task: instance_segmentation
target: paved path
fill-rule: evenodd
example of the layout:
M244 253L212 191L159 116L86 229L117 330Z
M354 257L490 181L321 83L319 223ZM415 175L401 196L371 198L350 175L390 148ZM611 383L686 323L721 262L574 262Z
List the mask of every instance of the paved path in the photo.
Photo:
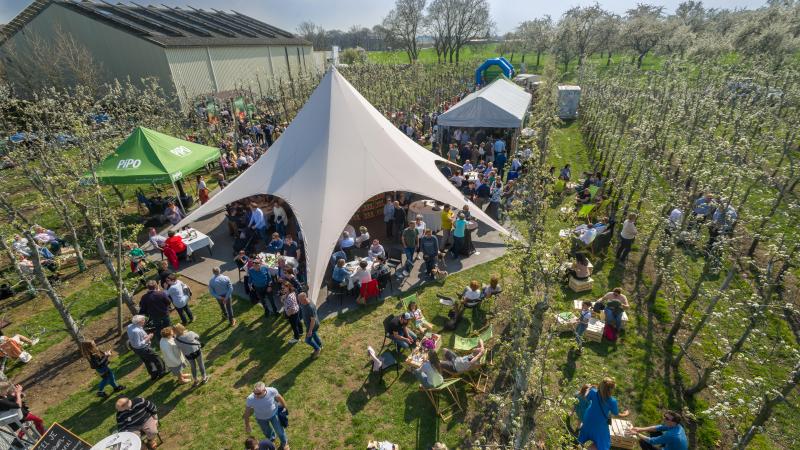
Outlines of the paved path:
M211 276L213 267L220 267L225 275L229 276L235 286L235 294L242 298L248 298L242 283L238 283L239 277L233 258L233 238L229 236L224 211L193 224L194 228L210 236L215 244L210 254L207 248L194 252L195 261L191 262L182 261L180 273L184 276L206 286ZM481 224L473 236L473 244L478 252L469 257L457 260L446 258L447 270L451 274L492 260L504 254L506 249L504 241L500 233ZM322 319L346 312L357 307L354 298L348 297L341 300L338 296L329 298L324 287L320 292L319 312ZM409 276L401 279L394 278L394 289L385 290L383 296L401 294L426 282L420 278L421 258L415 264ZM152 252L149 256L157 261L160 257ZM382 236L372 236L381 239L386 247Z

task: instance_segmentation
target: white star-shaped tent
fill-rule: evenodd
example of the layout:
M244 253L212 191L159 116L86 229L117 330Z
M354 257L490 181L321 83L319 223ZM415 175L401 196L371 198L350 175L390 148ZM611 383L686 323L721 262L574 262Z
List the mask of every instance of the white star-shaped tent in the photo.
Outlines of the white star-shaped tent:
M445 178L435 165L436 161L446 161L408 138L367 101L337 70L331 69L324 77L307 102L281 136L258 161L206 203L187 216L177 227L183 226L224 208L227 204L252 195L267 194L279 197L290 206L302 230L308 274L309 298L313 303L320 304L319 293L326 268L341 232L364 202L373 196L391 191L406 191L422 195L459 208L467 202L462 193ZM471 205L470 212L479 220L502 232L508 232L476 206Z

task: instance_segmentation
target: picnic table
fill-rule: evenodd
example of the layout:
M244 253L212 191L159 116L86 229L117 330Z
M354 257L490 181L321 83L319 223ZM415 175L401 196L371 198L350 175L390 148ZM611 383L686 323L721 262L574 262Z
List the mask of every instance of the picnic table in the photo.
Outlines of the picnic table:
M214 244L213 240L207 235L193 228L189 228L178 232L187 248L187 256L191 257L194 252L208 246L209 254L212 255L212 248Z

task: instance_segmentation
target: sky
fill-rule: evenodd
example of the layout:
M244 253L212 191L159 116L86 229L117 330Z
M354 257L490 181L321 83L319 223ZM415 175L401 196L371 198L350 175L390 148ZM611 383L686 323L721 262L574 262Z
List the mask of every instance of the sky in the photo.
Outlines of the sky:
M140 4L165 4L171 6L182 6L189 5L199 8L215 8L221 10L234 10L253 17L280 28L294 32L298 24L304 21L311 21L327 29L337 28L345 30L354 25L371 27L379 22L394 5L394 0L136 0ZM513 30L520 21L540 17L546 14L557 19L564 11L574 6L581 6L593 4L595 0L568 0L564 1L542 0L489 0L492 16L496 24L496 32L502 34ZM667 12L672 12L682 0L606 0L599 2L604 9L620 14L640 3L656 3L666 7ZM756 8L762 6L766 0L705 0L704 5L708 8ZM6 23L29 4L31 0L0 0L0 23ZM127 2L127 0L109 0L110 3Z

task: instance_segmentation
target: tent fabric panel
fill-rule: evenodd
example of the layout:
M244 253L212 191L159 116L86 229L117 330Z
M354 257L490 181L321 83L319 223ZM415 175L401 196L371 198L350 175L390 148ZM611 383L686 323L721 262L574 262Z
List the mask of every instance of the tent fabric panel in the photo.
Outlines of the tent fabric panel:
M180 179L211 162L216 161L219 157L219 149L183 140L142 127L137 127L127 139L110 155L102 161L96 172L100 184L144 184L148 183L167 184Z
M532 96L514 83L504 78L499 78L482 89L470 94L437 118L437 123L444 126L519 128L526 113L531 100Z

